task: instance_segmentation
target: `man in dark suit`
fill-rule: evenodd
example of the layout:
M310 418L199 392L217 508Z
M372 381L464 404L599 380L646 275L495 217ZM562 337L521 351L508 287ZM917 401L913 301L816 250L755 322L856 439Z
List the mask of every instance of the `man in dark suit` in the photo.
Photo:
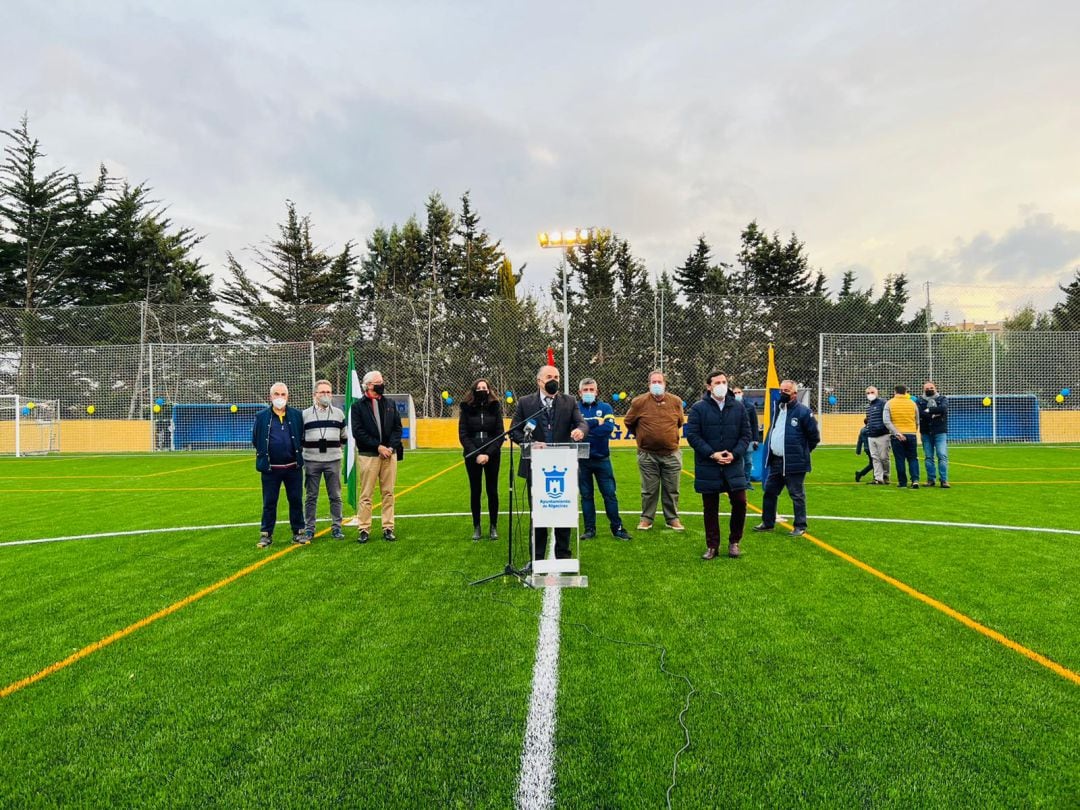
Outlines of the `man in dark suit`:
M350 418L351 430L356 443L360 474L358 500L358 543L368 542L372 520L372 496L377 481L381 496L381 522L384 541L395 541L394 524L394 490L396 482L397 462L403 454L401 418L394 402L384 397L384 382L380 371L370 371L362 378L363 394L351 407Z
M510 437L518 444L531 443L533 448L543 448L546 443L581 442L588 433L587 425L580 412L575 398L560 393L560 372L555 366L542 366L537 375L538 392L519 400L513 421L515 425ZM570 528L555 528L555 556L560 559L571 558ZM534 559L546 559L548 528L534 528ZM530 460L526 459L520 465L519 476L524 477L528 483L530 508L532 500Z

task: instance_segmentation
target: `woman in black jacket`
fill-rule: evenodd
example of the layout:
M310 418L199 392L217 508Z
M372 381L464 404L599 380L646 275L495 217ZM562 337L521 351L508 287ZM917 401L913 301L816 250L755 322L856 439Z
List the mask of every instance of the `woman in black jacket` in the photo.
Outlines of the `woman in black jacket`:
M471 496L471 510L474 528L473 541L481 539L481 520L480 516L482 479L486 479L489 513L489 539L498 539L497 526L499 506L498 479L504 428L501 405L497 396L493 395L490 383L485 379L479 379L471 387L470 391L461 402L459 420L459 439L464 451L466 468L470 484Z

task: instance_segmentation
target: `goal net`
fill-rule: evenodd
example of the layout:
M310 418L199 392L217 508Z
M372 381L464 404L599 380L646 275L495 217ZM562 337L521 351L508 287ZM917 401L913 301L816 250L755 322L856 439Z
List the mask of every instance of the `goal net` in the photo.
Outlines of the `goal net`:
M24 456L60 452L60 433L59 429L60 409L58 400L35 401L14 395L0 395L0 455Z

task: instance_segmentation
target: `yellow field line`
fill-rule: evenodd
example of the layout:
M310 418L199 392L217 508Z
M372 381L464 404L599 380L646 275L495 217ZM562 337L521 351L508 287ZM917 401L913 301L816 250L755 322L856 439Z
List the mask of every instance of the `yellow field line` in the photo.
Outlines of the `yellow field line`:
M1050 659L1016 642L943 603L925 594L895 578L830 545L806 532L803 537L819 547L891 585L904 593L945 614L974 630L1052 671L1060 676L1080 686L1080 675ZM754 504L748 503L749 508L760 515L763 511ZM792 530L794 525L783 521L777 521L778 524ZM684 474L693 477L690 473L683 469Z
M20 494L90 492L145 492L149 493L168 492L204 492L227 491L259 491L260 487L174 487L152 488L32 488L11 488L6 491Z
M395 500L425 484L455 469L464 465L464 460L462 460L403 490L394 494ZM373 512L381 507L381 500L372 506Z
M0 690L0 699L5 698L17 691L69 666L97 651L183 608L220 589L297 549L299 545L291 545L237 572L222 580L187 597L108 636L81 649L70 656L49 666L35 674L23 679L12 683ZM406 494L453 469L463 465L463 460L402 491L398 496ZM315 537L320 537L330 531L331 526L316 533Z
M1012 472L1016 471L1017 466L1002 467L1000 466L990 466L959 462L950 461L948 466L956 466L981 469L995 471L1008 471ZM1080 467L1034 467L1023 465L1022 469L1026 470L1041 471L1075 471L1080 470Z
M1041 485L1080 484L1080 479L1063 479L1052 481L964 481L957 482L950 480L950 487L992 486L999 485ZM808 482L807 486L812 488L826 486L861 486L852 481L839 482L833 481L822 481L820 482ZM889 484L896 489L897 484ZM921 482L920 487L927 486Z
M0 699L7 697L15 692L65 668L148 625L173 613L257 570L261 567L295 550L299 546L293 545L264 558L218 582L199 591L98 641L84 647L63 660L57 662L26 678L12 683L0 690ZM324 534L329 528L319 533Z
M233 458L228 461L223 462L219 462L191 467L184 467L173 470L169 470L137 476L139 478L151 478L206 469L234 464L240 461L251 461L250 456L242 456L237 458Z
M30 481L38 479L43 480L105 479L115 479L138 480L188 472L233 464L239 461L250 461L248 455L226 461L192 467L185 467L157 472L138 475L134 474L101 474L67 475L15 476L0 476L0 480L17 480Z

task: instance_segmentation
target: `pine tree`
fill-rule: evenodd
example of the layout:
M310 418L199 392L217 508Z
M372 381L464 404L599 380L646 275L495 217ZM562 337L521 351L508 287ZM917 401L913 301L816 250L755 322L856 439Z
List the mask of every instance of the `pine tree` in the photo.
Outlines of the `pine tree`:
M1080 331L1080 267L1074 271L1074 279L1066 286L1059 286L1060 290L1065 293L1065 300L1054 306L1052 312L1054 328L1063 331Z
M694 250L686 259L681 267L676 269L674 277L681 293L687 298L692 298L706 292L706 280L709 274L711 264L711 249L707 243L703 233L699 238Z
M480 216L472 209L469 192L465 192L461 198L461 210L457 218L455 253L458 281L454 288L447 290L448 295L454 297L485 298L496 294L498 290L499 276L504 259L499 241L493 242L487 232L480 227Z

